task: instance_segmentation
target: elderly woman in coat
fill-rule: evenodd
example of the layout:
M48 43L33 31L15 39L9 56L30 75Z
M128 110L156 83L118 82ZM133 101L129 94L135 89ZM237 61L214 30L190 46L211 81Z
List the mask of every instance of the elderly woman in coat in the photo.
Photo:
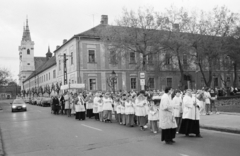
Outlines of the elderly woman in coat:
M162 96L160 105L159 114L159 127L162 129L161 140L166 142L166 144L170 144L174 143L173 139L175 138L176 130L177 126L175 118L173 114L174 108L173 110L174 106L172 105L171 98L171 92L172 92L170 87L166 87L168 88L165 88L165 92Z
M179 133L184 134L187 136L190 134L195 134L197 138L198 137L202 137L200 134L200 128L199 124L200 116L200 110L203 104L204 99L203 97L203 93L201 93L201 92L196 95L195 94L193 95L191 91L192 90L187 90L186 94L183 99L183 113L181 126L179 132Z

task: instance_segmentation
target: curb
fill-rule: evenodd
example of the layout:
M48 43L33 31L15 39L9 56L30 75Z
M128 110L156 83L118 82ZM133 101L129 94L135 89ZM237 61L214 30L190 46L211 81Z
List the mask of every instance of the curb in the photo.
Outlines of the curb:
M0 156L5 156L4 148L3 147L3 143L2 136L1 127L0 129Z
M238 129L228 128L220 127L216 127L205 125L200 125L200 128L205 129L218 131L222 132L226 132L231 133L240 134L240 130Z

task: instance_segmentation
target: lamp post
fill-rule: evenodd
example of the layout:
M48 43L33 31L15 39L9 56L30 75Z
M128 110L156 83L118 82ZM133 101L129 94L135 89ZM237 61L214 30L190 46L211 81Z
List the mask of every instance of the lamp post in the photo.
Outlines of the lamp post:
M215 92L215 79L216 75L217 74L213 73L213 88Z
M112 76L111 79L112 84L113 88L113 92L115 95L115 86L116 74L114 70L113 69L111 76Z

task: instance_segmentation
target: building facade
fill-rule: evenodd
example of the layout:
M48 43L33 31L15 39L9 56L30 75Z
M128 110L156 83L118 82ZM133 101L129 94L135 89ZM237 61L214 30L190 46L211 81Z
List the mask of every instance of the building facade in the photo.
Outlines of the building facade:
M140 59L140 56L136 53L129 53L128 58L117 58L117 61L111 61L112 53L109 49L106 44L101 41L100 36L101 32L108 26L108 15L102 15L100 24L84 32L75 35L68 40L64 39L61 46L57 46L53 53L55 53L53 57L49 48L46 57L34 57L34 42L31 41L29 28L27 23L26 27L24 30L22 42L20 48L20 63L19 82L22 83L22 90L33 90L33 88L43 88L47 86L57 86L64 84L64 53L66 56L66 68L67 74L66 83L78 83L85 84L86 89L94 91L96 90L100 90L104 91L113 89L107 84L113 70L116 72L116 81L115 90L141 90L140 81L140 72L137 68L137 63ZM148 62L147 65L148 70L145 74L145 83L148 89L157 89L161 90L168 86L175 88L178 88L180 84L180 78L181 76L179 71L172 68L174 60L166 59L167 56L154 56L154 59L165 59L167 66L159 72L155 70L152 63ZM193 88L200 88L205 86L200 72L196 71L196 68L192 62L186 72L186 81L188 81L188 87ZM218 70L215 74L219 75L230 84L233 80L233 74L231 73L226 74ZM213 86L219 88L224 87L219 76L213 77ZM188 60L185 57L185 62Z

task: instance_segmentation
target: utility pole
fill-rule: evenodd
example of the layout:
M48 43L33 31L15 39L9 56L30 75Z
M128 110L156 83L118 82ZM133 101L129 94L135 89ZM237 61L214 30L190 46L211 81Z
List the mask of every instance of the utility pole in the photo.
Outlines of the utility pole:
M64 85L68 84L67 83L67 67L66 63L68 59L67 58L67 57L71 57L71 55L67 55L64 53L63 55L59 55L59 57L63 57L63 61L64 67L63 69L64 71L63 75L64 73Z

